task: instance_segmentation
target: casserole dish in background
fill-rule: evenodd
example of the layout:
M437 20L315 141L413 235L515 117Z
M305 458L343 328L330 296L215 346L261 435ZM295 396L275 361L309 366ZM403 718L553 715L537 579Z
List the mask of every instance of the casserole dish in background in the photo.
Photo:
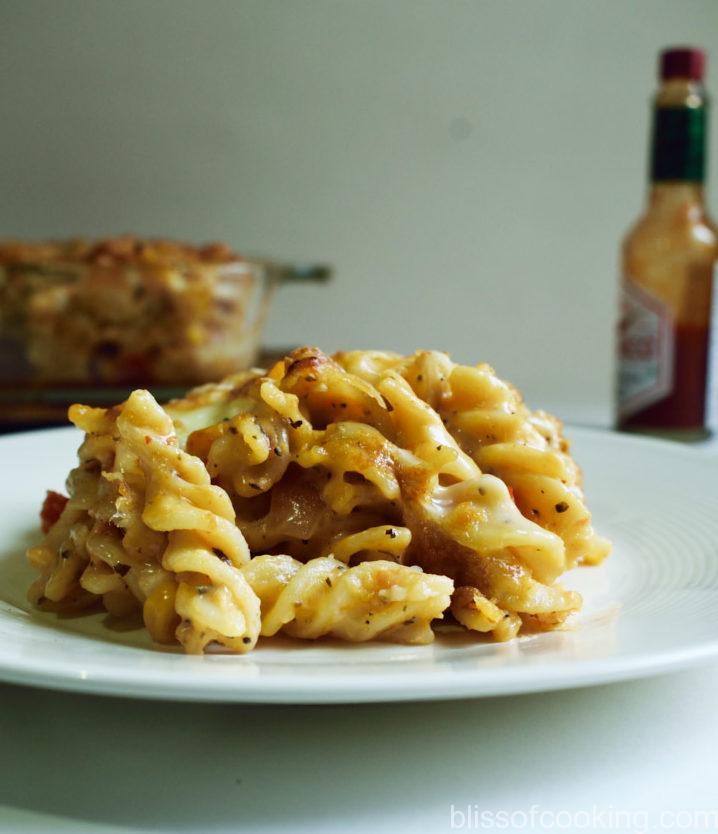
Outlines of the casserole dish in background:
M243 258L222 242L198 246L166 240L142 240L131 236L102 241L0 242L0 422L4 424L37 424L64 420L66 408L75 400L106 406L136 387L148 387L161 399L177 396L192 386L216 379L263 361L259 355L262 330L275 288L284 281L328 280L330 272L325 266L302 268L262 259Z

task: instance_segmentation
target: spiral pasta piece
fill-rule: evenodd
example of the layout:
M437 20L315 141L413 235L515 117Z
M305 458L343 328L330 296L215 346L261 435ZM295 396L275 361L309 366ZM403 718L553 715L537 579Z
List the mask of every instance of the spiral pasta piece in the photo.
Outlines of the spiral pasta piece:
M374 559L381 559L386 560L386 556L391 556L393 561L399 562L409 546L411 541L411 532L408 528L391 525L381 525L343 536L333 543L331 550L332 556L338 561L348 564L353 557L362 556L362 561Z
M449 604L453 583L449 578L424 573L420 570L386 561L368 561L351 568L331 557L316 558L304 564L286 555L262 555L254 558L241 571L261 601L262 611L261 635L271 636L281 631L291 636L306 639L330 636L354 642L378 639L406 643L427 643L433 640L431 621L440 617Z
M443 401L441 411L447 426L483 471L494 473L511 487L514 499L522 514L543 528L560 536L565 545L567 568L582 562L594 564L603 560L610 551L610 543L595 533L582 489L580 471L569 454L569 444L563 436L561 422L544 412L531 412L524 404L519 393L510 386L499 383L488 366L465 368L459 366L453 369L449 378L450 394Z
M29 595L32 602L47 610L70 613L98 603L98 594L111 596L113 592L124 590L124 584L110 563L103 563L97 554L103 547L103 538L109 545L112 535L108 521L114 512L114 491L102 476L114 461L114 432L116 411L73 405L70 416L78 426L87 432L79 451L80 464L69 475L67 482L70 495L58 519L50 528L42 542L28 550L28 561L41 573L30 588ZM96 581L103 572L106 576L103 582Z
M211 644L217 644L230 651L241 652L253 648L259 634L259 601L238 569L249 561L249 550L241 533L234 523L234 511L230 500L222 489L211 484L209 474L200 460L179 448L171 419L147 391L138 390L131 394L118 420L121 447L137 458L147 480L142 520L150 529L167 533L167 545L161 560L162 568L170 574L145 601L143 611L145 622L153 637L164 640L171 629L167 619L178 619L174 635L189 653L200 653ZM174 612L166 600L173 595Z

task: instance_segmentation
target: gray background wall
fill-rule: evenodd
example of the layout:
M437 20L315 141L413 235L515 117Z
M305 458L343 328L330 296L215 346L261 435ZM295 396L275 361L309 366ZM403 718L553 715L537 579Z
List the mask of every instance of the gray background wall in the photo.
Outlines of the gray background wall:
M104 235L127 231L202 240L224 238L246 251L331 261L338 271L332 287L283 289L268 325L268 343L316 343L330 350L341 346L442 347L464 361L486 360L523 388L529 400L563 410L570 417L609 412L618 241L643 204L649 96L654 86L656 50L669 43L718 43L718 1L574 0L475 0L264 1L107 0L5 0L0 6L0 234L6 236ZM718 48L710 57L709 84L718 91ZM715 163L709 184L718 205Z

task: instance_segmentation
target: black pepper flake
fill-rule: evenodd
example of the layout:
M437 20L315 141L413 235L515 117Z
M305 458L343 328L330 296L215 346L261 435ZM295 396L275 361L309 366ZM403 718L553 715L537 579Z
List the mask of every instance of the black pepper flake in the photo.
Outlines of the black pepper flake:
M303 425L303 420L297 420L295 421L290 421L290 425L293 429L297 429Z
M340 405L342 409L346 409L348 406L349 405L345 402L341 402Z
M228 417L224 417L223 420L223 422L229 422L230 418Z
M274 447L273 451L276 457L281 457L281 450L278 448L280 447Z
M383 401L387 411L392 413L394 409L392 405L386 398L387 397L383 397Z
M423 376L424 375L420 374L416 376L417 381L421 381L423 380Z
M232 434L237 435L238 433L238 429L234 426L230 426L229 428L229 432Z
M213 548L214 553L222 562L230 563L230 559L222 550L217 548Z
M416 621L416 617L413 617L409 619L405 621L404 620L404 625L411 625L415 623Z
M390 528L385 531L385 535L389 536L390 538L394 539L398 536L397 535L396 531L392 528Z
M332 587L332 583L330 578L328 577L325 578L325 584L326 582L327 586L331 588Z
M561 513L566 512L569 508L569 506L567 502L563 501L561 502L560 502L555 505L555 509L557 513Z
M443 448L444 447L440 444L436 446L436 450L439 451L441 451Z
M64 548L61 548L59 553L60 557L60 558L64 560L69 558L71 554L69 550L63 547Z
M249 482L250 489L251 488L259 491L261 488L257 483L253 482Z
M210 591L210 586L206 585L199 585L195 587L198 594L203 595Z
M245 644L247 644L251 643L251 638L247 636L246 636L242 638L242 642Z
M112 566L114 571L121 576L123 576L127 574L131 566L121 563L117 563Z
M365 619L365 624L369 625L370 624L370 620L368 618L366 621Z

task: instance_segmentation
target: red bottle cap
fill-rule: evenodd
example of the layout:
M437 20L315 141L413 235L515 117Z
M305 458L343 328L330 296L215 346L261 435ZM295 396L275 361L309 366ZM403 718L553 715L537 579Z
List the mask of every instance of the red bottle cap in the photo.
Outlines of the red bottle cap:
M699 81L703 79L705 70L706 56L703 50L694 48L682 47L663 50L660 55L660 77L663 81L675 78L682 78Z

